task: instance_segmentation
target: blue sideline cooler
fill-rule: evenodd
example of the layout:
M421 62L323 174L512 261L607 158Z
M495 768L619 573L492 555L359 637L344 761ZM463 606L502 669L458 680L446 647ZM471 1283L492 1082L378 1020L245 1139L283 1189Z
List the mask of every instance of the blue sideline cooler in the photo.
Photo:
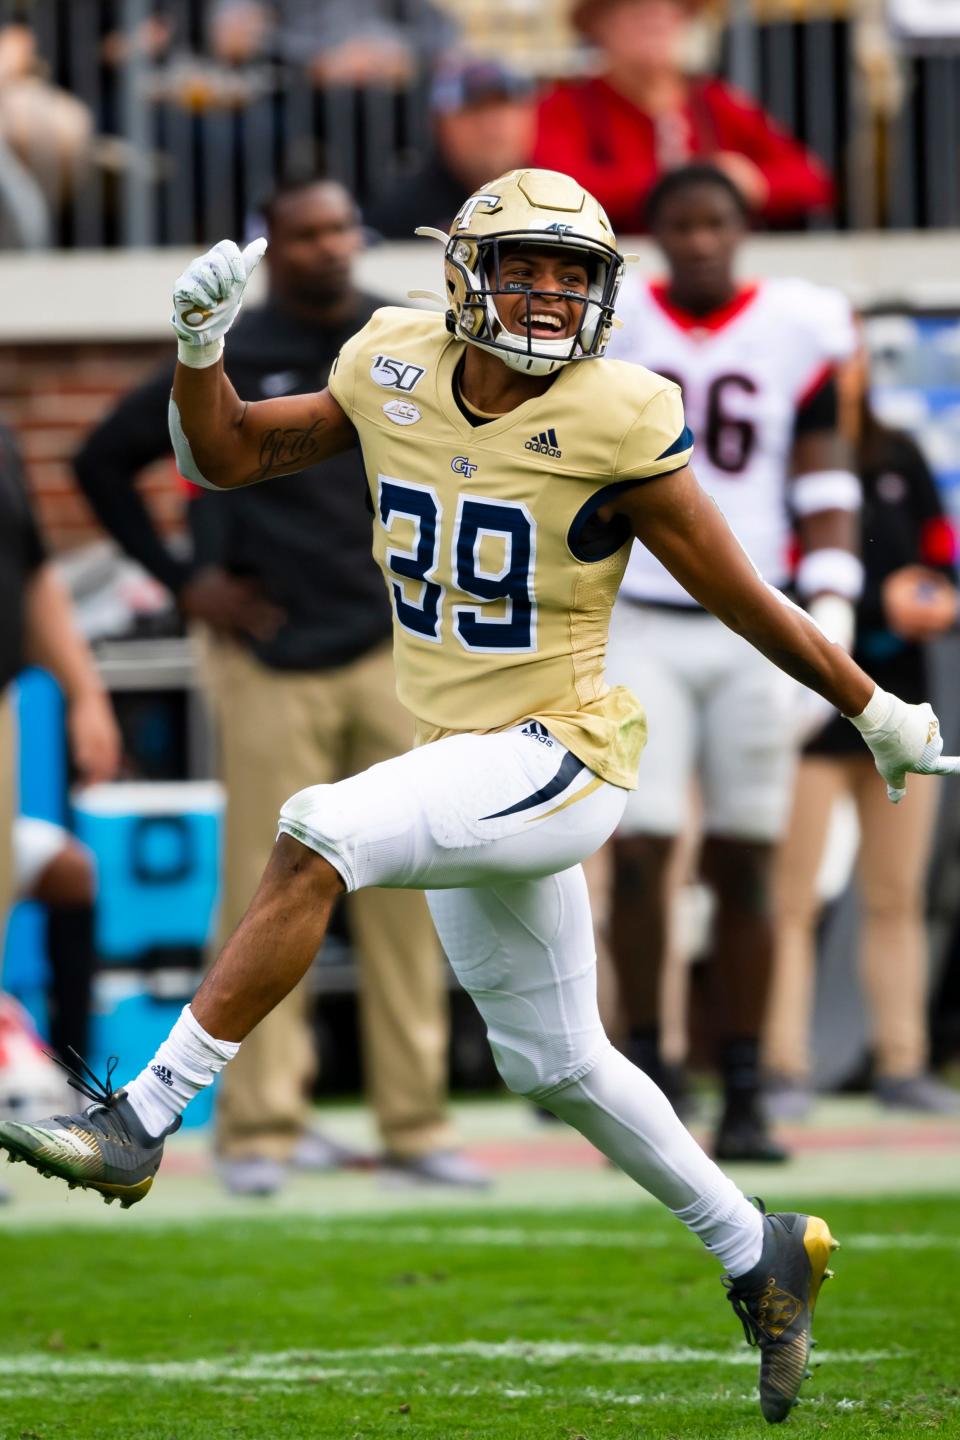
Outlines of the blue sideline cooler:
M130 1079L148 1062L196 987L196 966L216 927L224 792L217 782L122 782L89 787L73 794L74 832L95 854L99 878L96 911L96 943L99 956L109 965L96 976L90 1064L102 1076L111 1054L121 1059L115 1080ZM185 1125L203 1125L211 1116L213 1086L186 1111ZM146 958L154 961L165 952L176 952L189 968L137 968Z
M224 800L223 787L213 781L112 783L89 787L74 793L74 827L77 837L95 853L99 879L96 913L96 945L102 959L128 964L152 950L206 946L213 931L219 885L220 846Z
M114 1078L116 1087L130 1080L148 1064L174 1024L183 1006L191 999L197 980L195 971L162 970L147 973L115 967L99 971L95 980L89 1063L98 1076L105 1076L110 1057L116 1056L119 1062ZM209 1123L212 1117L216 1088L216 1083L200 1093L183 1114L184 1129L199 1128Z

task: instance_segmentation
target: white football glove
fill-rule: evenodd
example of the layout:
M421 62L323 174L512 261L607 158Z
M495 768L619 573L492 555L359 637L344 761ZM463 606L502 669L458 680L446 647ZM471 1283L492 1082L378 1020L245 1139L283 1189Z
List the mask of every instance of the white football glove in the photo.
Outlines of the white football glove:
M877 687L863 712L851 719L873 754L877 770L886 782L888 798L896 804L905 796L907 773L936 774L960 774L960 756L942 756L943 741L938 720L930 704L909 704Z
M267 248L266 238L257 238L242 250L231 240L223 240L203 255L193 260L175 283L171 322L178 338L178 359L192 368L204 368L215 363L223 352L223 338L239 312L247 281Z

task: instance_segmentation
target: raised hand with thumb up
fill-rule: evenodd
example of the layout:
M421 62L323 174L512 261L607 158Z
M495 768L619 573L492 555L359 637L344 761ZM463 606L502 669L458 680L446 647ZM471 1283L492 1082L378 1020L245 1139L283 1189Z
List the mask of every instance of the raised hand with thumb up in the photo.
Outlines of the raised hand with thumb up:
M223 351L223 338L239 313L247 281L267 248L267 240L261 237L253 241L242 250L232 240L223 240L192 262L177 280L174 287L172 324L178 339L178 357L180 362L194 368L202 368L216 363Z

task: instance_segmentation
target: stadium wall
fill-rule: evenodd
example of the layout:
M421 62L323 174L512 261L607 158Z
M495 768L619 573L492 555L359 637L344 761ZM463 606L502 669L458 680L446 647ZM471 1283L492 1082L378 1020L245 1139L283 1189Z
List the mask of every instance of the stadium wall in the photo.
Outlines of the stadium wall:
M112 343L76 341L4 344L0 352L0 420L15 429L38 502L45 536L52 549L59 552L101 538L102 534L86 502L74 484L69 460L97 420L128 390L171 354L171 346L155 341ZM182 488L172 463L165 462L148 470L141 481L152 512L166 531L179 527L182 508Z

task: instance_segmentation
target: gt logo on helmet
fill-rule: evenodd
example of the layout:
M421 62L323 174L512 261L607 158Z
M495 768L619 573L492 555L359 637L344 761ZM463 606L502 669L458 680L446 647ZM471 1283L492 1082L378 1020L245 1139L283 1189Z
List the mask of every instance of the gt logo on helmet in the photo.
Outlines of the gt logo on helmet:
M488 213L493 213L500 207L501 199L500 194L481 193L472 195L463 205L457 214L455 221L455 229L462 230L469 228L472 219L475 211L481 204Z

